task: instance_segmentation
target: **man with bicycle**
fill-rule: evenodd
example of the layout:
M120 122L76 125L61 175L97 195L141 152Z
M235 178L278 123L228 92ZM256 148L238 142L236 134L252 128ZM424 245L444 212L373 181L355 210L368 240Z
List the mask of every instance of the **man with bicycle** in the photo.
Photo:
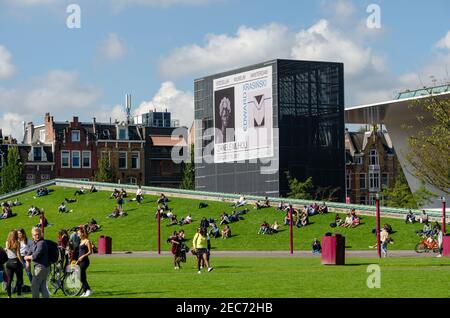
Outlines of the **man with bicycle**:
M47 287L47 278L49 271L48 256L48 252L47 245L42 236L41 228L35 227L32 230L33 245L31 249L31 255L25 256L25 260L34 262L34 268L33 279L31 284L32 298L39 298L41 292L43 298L49 298L49 295Z

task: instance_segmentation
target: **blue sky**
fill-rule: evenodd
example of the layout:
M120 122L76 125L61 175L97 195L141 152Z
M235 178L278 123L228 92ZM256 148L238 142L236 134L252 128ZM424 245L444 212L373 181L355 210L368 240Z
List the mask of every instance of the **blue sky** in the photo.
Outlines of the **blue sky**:
M154 107L168 108L187 126L193 117L193 80L201 76L274 58L290 58L341 61L345 63L346 75L346 106L375 102L392 98L396 91L431 83L430 75L434 75L438 82L449 80L446 70L450 73L450 4L449 0L419 1L356 1L228 0L100 0L96 1L76 0L0 0L0 128L21 139L21 121L33 121L37 124L42 123L44 113L50 111L57 120L65 121L76 115L86 122L93 117L104 120L123 117L124 94L131 92L134 112L139 113ZM81 29L70 29L66 27L67 7L72 2L81 7ZM367 8L372 2L380 6L381 29L367 28Z

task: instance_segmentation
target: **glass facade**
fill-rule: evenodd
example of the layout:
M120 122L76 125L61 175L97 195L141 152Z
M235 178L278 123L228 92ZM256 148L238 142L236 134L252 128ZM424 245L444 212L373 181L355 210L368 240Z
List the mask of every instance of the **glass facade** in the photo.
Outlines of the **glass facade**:
M316 187L334 190L335 200L343 200L345 193L344 105L343 63L335 63L284 60L275 60L255 65L199 79L194 82L195 100L195 127L196 189L204 191L276 196L286 196L289 191L286 172L300 180L305 180L311 176ZM273 157L256 162L217 163L205 162L203 154L209 152L214 137L212 133L206 134L206 129L214 127L214 97L213 84L215 79L262 68L272 65L273 119Z

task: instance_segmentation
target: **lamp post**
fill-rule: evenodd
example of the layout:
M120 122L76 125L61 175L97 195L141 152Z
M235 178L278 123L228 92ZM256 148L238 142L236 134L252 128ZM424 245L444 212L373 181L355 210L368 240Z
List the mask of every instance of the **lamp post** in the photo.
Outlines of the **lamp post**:
M158 244L158 255L162 254L161 253L161 243L160 236L161 215L160 210L158 207L157 214L157 224L158 230L157 228Z
M444 197L442 197L442 231L444 234L445 236L446 230L446 198Z
M378 257L381 258L381 249L380 232L381 228L380 223L380 212L379 199L379 195L377 192L376 197L376 229L377 241L377 245Z
M291 204L290 207L289 211L290 225L290 254L293 255L293 208Z

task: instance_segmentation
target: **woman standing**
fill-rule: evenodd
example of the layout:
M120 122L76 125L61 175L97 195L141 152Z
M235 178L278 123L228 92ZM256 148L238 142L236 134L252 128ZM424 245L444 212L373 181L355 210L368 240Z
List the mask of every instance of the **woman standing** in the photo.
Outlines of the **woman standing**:
M6 265L6 271L8 279L7 286L7 290L8 298L11 298L11 286L14 274L16 275L17 283L16 281L17 297L22 298L21 294L23 281L23 272L22 257L20 254L20 243L18 239L18 234L16 230L12 230L8 235L6 246L6 250L8 258Z
M181 240L178 232L175 231L171 237L170 236L171 249L174 259L174 269L177 270L181 268L180 264L181 260Z
M80 239L79 252L79 256L76 264L80 266L81 273L80 278L82 283L82 287L84 292L80 297L88 297L92 295L92 291L87 281L87 277L86 272L90 264L89 257L92 253L92 244L88 238L88 234L84 226L78 228L77 234Z
M25 232L23 228L21 228L17 230L18 234L18 239L20 243L20 254L22 258L22 264L25 269L28 278L31 284L32 280L31 266L30 262L26 262L24 259L24 256L28 255L31 250L33 242L32 240L28 239Z
M208 272L212 271L213 269L210 265L208 259L207 251L208 245L206 233L206 229L204 228L198 228L197 232L194 237L193 240L193 250L196 251L197 259L198 274L201 274L201 269L202 261L202 259L204 263L208 268Z

